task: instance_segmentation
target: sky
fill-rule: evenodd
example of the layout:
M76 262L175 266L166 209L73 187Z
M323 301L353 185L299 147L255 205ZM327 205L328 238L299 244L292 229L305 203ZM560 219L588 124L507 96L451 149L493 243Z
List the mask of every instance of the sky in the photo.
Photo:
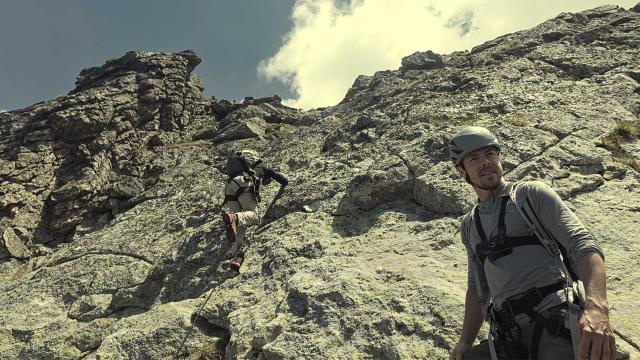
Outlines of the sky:
M131 50L165 51L174 52L192 48L203 60L195 71L203 80L206 95L222 99L241 99L247 96L259 97L278 93L288 105L306 109L337 104L359 74L372 75L375 71L399 68L402 57L417 51L431 50L442 54L471 48L503 34L530 28L563 12L576 12L609 3L631 8L639 0L540 0L536 1L512 0L171 0L3 0L0 15L0 110L11 110L66 94L74 88L75 78L83 68L102 65L106 60L119 57Z

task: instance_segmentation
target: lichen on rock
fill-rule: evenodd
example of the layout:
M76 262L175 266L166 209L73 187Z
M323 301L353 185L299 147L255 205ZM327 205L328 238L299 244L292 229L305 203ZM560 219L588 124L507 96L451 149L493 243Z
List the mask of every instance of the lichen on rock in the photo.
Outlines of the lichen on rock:
M472 191L451 165L447 153L448 137L467 125L487 126L500 140L507 181L538 179L552 186L601 242L606 254L611 315L615 328L631 342L619 337L617 344L637 358L640 353L631 343L640 341L640 303L628 295L640 291L634 256L639 252L637 238L640 180L634 160L640 158L638 136L611 144L611 135L638 119L640 16L637 6L630 10L609 5L579 13L564 13L533 28L499 37L464 52L442 55L427 51L404 57L400 68L358 77L340 104L307 112L285 106L277 95L233 101L204 97L202 83L194 72L201 59L193 52L165 53L136 51L81 72L70 94L0 115L0 331L1 357L38 359L171 358L207 353L231 359L329 358L444 359L457 340L462 320L466 282L466 257L458 229L460 217L476 202ZM289 176L290 182L279 201L266 210L278 189L268 184L261 188L263 224L249 232L246 260L239 274L229 270L225 256L228 246L220 219L225 176L220 172L227 156L246 147L260 152L265 162Z

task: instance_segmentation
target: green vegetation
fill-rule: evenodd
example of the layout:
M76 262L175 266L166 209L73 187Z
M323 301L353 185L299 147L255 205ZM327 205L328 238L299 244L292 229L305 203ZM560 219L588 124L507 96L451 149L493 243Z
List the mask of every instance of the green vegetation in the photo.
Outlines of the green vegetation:
M635 120L619 123L613 131L601 139L601 145L612 152L614 158L640 172L640 159L624 150L621 144L636 141L640 138L640 120Z
M519 47L523 45L523 41L520 39L516 38L512 38L508 40L503 44L502 43L502 48L507 50Z
M196 352L192 354L187 355L183 355L179 357L167 357L162 360L222 360L225 358L224 354L224 350L220 341L215 343L210 343L206 345L201 348Z
M629 142L637 140L640 136L640 120L635 120L633 121L627 121L620 124L605 138L611 141L615 141L616 143Z
M189 360L224 360L224 349L220 349L216 344L211 343L203 347L197 352L189 357Z

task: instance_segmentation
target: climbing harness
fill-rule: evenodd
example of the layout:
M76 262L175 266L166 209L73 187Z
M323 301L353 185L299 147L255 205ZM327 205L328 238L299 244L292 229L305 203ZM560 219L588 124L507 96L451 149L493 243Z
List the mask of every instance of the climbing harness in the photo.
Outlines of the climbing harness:
M553 336L571 339L570 331L565 327L566 305L561 305L553 311L545 311L538 313L535 309L545 297L564 288L564 280L550 285L538 288L534 287L528 290L522 295L518 295L518 299L509 299L504 302L499 311L492 307L489 311L489 318L491 325L492 338L501 342L510 358L528 358L537 359L540 341L544 329ZM521 328L527 327L533 323L533 332L528 346L521 340Z
M492 262L504 256L511 254L514 247L530 245L535 245L542 246L539 239L534 235L530 235L514 237L510 237L506 235L505 217L506 207L509 197L504 195L502 199L498 223L498 237L488 240L482 226L479 214L479 206L475 207L474 212L475 224L481 241L476 247L475 252L478 257L480 262L484 265L485 259L488 258Z
M261 179L257 177L247 173L243 173L243 174L227 180L227 184L225 187L225 192L228 184L233 183L238 187L234 193L235 194L224 194L224 204L230 201L234 201L238 202L240 196L244 193L251 193L255 201L259 203L261 199L260 194Z
M542 225L528 198L521 199L517 197L516 189L519 184L515 184L508 195L502 196L498 224L498 235L489 241L482 227L477 203L473 210L476 229L481 240L474 250L475 275L476 289L480 304L484 304L482 284L487 282L484 276L484 264L487 258L492 262L513 252L513 248L526 245L543 246L554 260L555 265L563 271L564 279L554 284L540 288L533 288L518 296L518 301L508 300L503 304L501 312L496 313L491 305L486 317L490 320L489 344L492 360L498 360L494 340L499 341L512 356L520 354L526 347L518 338L521 326L528 326L531 322L535 322L529 350L533 359L537 358L538 348L543 329L555 336L563 336L571 339L576 359L578 355L577 325L581 310L584 306L584 292L580 290L582 286L571 266L565 250ZM555 316L548 318L540 315L534 309L547 295L564 289L566 312L562 317ZM517 210L527 225L532 235L510 237L506 235L505 217L506 207L509 200L513 202Z
M585 296L583 284L579 279L576 272L571 265L565 249L559 245L558 241L549 232L543 225L533 209L534 208L529 198L522 200L517 196L517 189L520 184L515 184L512 188L509 195L517 210L529 228L530 231L538 237L545 248L554 261L557 267L563 271L566 283L565 290L565 298L569 308L569 312L565 324L571 333L571 340L573 345L575 360L578 360L579 354L578 349L579 341L577 331L578 321L585 302Z

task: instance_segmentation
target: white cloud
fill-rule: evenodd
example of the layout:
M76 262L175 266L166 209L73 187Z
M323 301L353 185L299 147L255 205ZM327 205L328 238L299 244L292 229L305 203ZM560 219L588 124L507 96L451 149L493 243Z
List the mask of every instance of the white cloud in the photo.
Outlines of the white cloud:
M297 0L292 12L294 24L277 53L259 64L257 73L268 79L277 79L290 85L297 97L287 101L292 106L306 108L333 105L340 101L357 76L361 74L370 75L379 70L399 68L401 58L414 52L430 50L441 54L467 49L504 34L532 27L563 12L576 12L609 3L602 0L540 0L536 1L486 0ZM633 7L638 0L618 0L614 2L626 8Z

